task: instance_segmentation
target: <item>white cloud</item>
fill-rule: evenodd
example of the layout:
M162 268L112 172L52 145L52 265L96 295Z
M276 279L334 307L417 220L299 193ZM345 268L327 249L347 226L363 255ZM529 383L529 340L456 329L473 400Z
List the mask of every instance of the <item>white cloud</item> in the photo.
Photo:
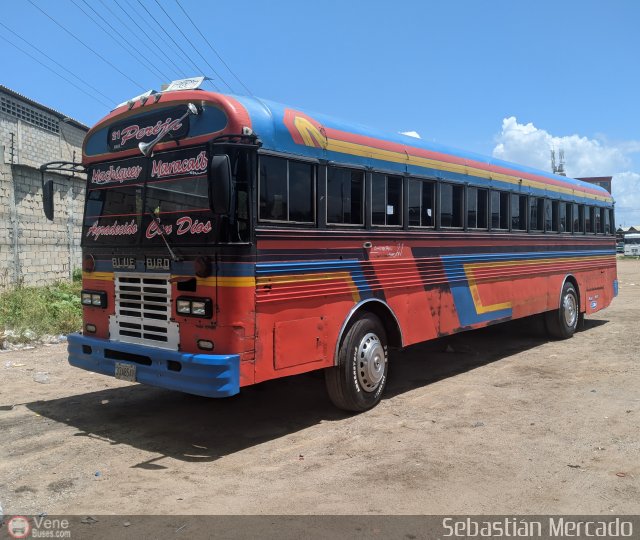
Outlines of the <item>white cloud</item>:
M613 193L616 203L616 226L631 226L640 225L640 173L627 171L615 174L612 181L613 187Z
M559 150L564 150L566 174L571 177L612 176L613 194L616 201L616 226L640 224L640 174L630 170L632 163L630 154L640 152L640 141L629 141L612 145L600 140L577 135L555 136L542 129L537 128L533 123L520 124L514 116L503 119L501 132L497 138L497 143L493 151L494 157L549 171L551 167L550 149L555 149L557 159Z

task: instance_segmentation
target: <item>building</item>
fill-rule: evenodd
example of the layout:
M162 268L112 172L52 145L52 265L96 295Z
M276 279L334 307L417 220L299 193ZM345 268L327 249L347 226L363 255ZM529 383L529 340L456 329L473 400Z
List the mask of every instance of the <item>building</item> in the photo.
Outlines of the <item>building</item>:
M616 230L616 242L620 242L624 241L624 235L632 233L640 233L640 225L633 226L619 227Z
M604 188L610 193L612 193L612 176L605 176L603 177L590 177L576 178L579 180L585 181L599 186Z
M0 289L12 285L22 284L29 285L44 284L71 277L74 269L81 266L80 243L85 184L84 176L47 175L56 183L55 206L56 217L53 223L46 220L42 208L42 185L39 167L48 161L80 161L82 142L89 128L83 124L57 111L28 98L0 84Z

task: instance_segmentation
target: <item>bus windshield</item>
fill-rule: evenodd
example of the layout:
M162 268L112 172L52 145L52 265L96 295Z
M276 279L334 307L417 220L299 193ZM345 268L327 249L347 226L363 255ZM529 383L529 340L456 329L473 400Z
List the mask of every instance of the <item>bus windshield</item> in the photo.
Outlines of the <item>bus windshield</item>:
M177 245L211 243L214 239L214 218L209 206L207 173L208 159L205 149L200 149L160 154L150 159L136 158L101 164L89 169L88 178L87 200L83 228L83 245L118 246L137 244L151 246L164 244L162 234L171 243Z

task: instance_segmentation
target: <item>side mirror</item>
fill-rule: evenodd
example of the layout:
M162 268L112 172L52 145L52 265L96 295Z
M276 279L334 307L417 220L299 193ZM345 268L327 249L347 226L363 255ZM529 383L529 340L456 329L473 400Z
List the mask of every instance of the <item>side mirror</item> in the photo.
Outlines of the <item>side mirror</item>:
M209 194L211 209L214 214L222 215L230 213L231 208L232 176L230 160L228 155L213 155L211 162L211 171L209 187Z
M43 210L45 215L48 220L53 220L54 216L54 187L53 180L49 180L43 183Z

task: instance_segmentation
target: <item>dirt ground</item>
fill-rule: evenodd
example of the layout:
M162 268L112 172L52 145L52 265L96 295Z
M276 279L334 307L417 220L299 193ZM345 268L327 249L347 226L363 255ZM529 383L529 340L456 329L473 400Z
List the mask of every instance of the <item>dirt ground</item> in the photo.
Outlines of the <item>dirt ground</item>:
M0 502L6 514L381 514L623 514L640 513L640 260L623 260L619 262L620 295L609 308L587 319L584 330L565 342L548 341L537 319L510 323L417 346L393 355L386 399L372 411L354 417L335 410L326 397L323 378L315 374L279 380L244 389L239 396L225 400L212 400L126 383L68 366L64 344L0 354Z

